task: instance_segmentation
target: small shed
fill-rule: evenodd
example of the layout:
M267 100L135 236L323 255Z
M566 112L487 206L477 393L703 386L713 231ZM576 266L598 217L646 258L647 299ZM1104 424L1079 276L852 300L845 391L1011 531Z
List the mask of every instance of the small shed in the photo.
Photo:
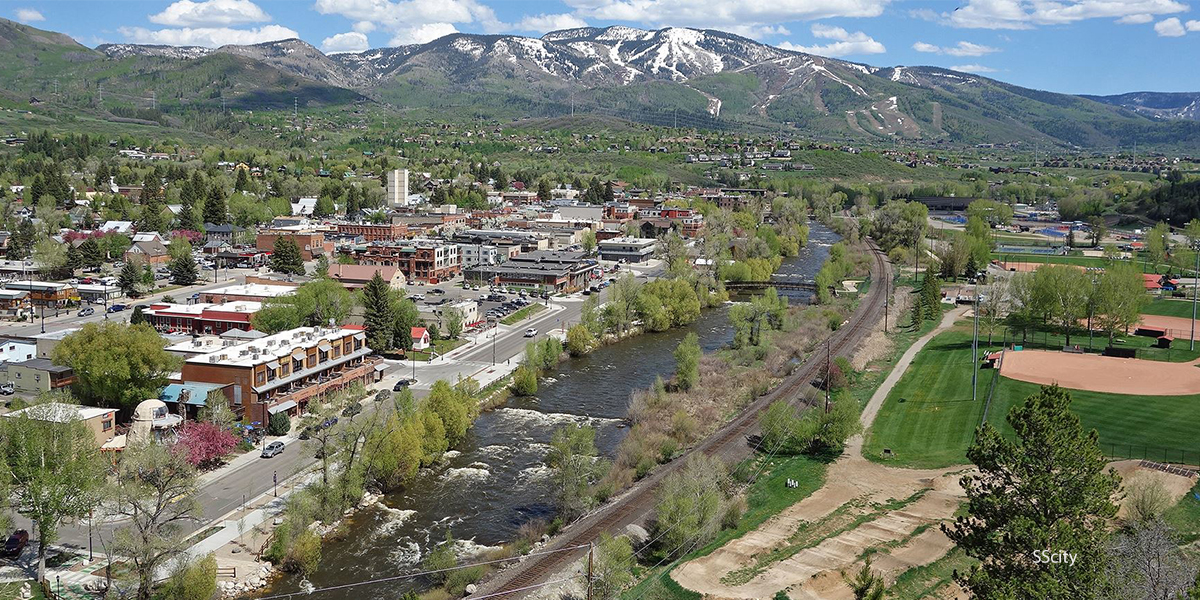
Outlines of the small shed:
M1156 347L1161 348L1170 348L1173 341L1173 336L1169 334L1163 334L1165 335L1158 336L1156 340Z

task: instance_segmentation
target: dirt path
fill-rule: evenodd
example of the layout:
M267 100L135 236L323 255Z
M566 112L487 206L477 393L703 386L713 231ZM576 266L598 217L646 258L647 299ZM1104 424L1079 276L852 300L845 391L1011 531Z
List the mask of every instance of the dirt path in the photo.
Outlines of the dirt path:
M785 588L792 599L834 600L853 597L841 574L857 569L865 552L874 549L873 567L890 581L908 569L933 562L953 547L937 525L952 516L964 495L958 480L965 467L931 470L898 469L871 462L862 456L862 434L852 437L843 456L828 469L826 485L757 528L708 555L686 563L671 573L671 577L685 588L700 592L710 599L766 599ZM903 355L864 408L861 419L865 429L870 427L883 401L911 363L914 357L934 336L949 327L963 314L958 309L946 314L937 327L914 343ZM778 561L766 557L773 550Z

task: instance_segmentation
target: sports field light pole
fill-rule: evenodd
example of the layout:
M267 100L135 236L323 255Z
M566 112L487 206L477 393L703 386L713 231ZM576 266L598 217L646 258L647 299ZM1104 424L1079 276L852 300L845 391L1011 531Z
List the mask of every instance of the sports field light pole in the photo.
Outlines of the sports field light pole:
M979 287L977 282L974 292L974 301L973 320L974 328L972 344L973 357L972 378L972 402L976 401L977 397L977 379L979 362L978 361L978 309Z
M1200 282L1200 244L1193 244L1193 250L1196 256L1196 266L1193 273L1193 294L1192 313L1191 332L1189 350L1194 352L1195 346L1195 335L1197 312L1197 292Z

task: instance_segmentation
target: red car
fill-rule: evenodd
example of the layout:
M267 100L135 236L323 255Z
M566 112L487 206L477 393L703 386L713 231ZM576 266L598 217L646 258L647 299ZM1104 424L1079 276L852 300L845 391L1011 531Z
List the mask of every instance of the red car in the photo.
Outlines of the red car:
M19 556L28 542L29 538L28 532L23 529L17 529L7 540L3 549L3 556L15 558Z

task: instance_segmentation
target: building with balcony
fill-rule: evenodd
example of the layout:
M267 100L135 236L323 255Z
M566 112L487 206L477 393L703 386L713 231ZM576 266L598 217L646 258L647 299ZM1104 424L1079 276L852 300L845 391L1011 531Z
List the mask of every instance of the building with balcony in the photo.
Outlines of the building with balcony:
M408 226L401 222L376 224L370 223L338 223L337 228L337 235L354 239L361 239L368 242L385 241L404 239L408 234Z
M55 390L69 386L75 381L73 370L69 367L52 364L50 360L42 358L36 358L28 360L0 364L0 377L14 384L16 391L34 394Z
M462 266L459 248L456 244L427 239L417 239L397 242L379 242L347 248L342 251L351 255L358 264L363 265L388 266L397 267L409 282L422 282L434 284L451 279L462 271Z
M322 328L302 327L243 343L227 346L185 359L181 374L182 382L234 383L234 394L242 398L244 411L251 421L266 423L271 414L283 412L295 417L305 410L309 402L320 399L358 382L364 384L376 381L385 366L380 359L369 356L371 351L366 345L366 333L357 328Z
M219 335L233 329L248 330L252 328L251 319L262 308L262 302L238 300L220 304L203 303L189 304L178 304L158 302L150 304L143 312L148 323L158 331L172 333L214 334Z

